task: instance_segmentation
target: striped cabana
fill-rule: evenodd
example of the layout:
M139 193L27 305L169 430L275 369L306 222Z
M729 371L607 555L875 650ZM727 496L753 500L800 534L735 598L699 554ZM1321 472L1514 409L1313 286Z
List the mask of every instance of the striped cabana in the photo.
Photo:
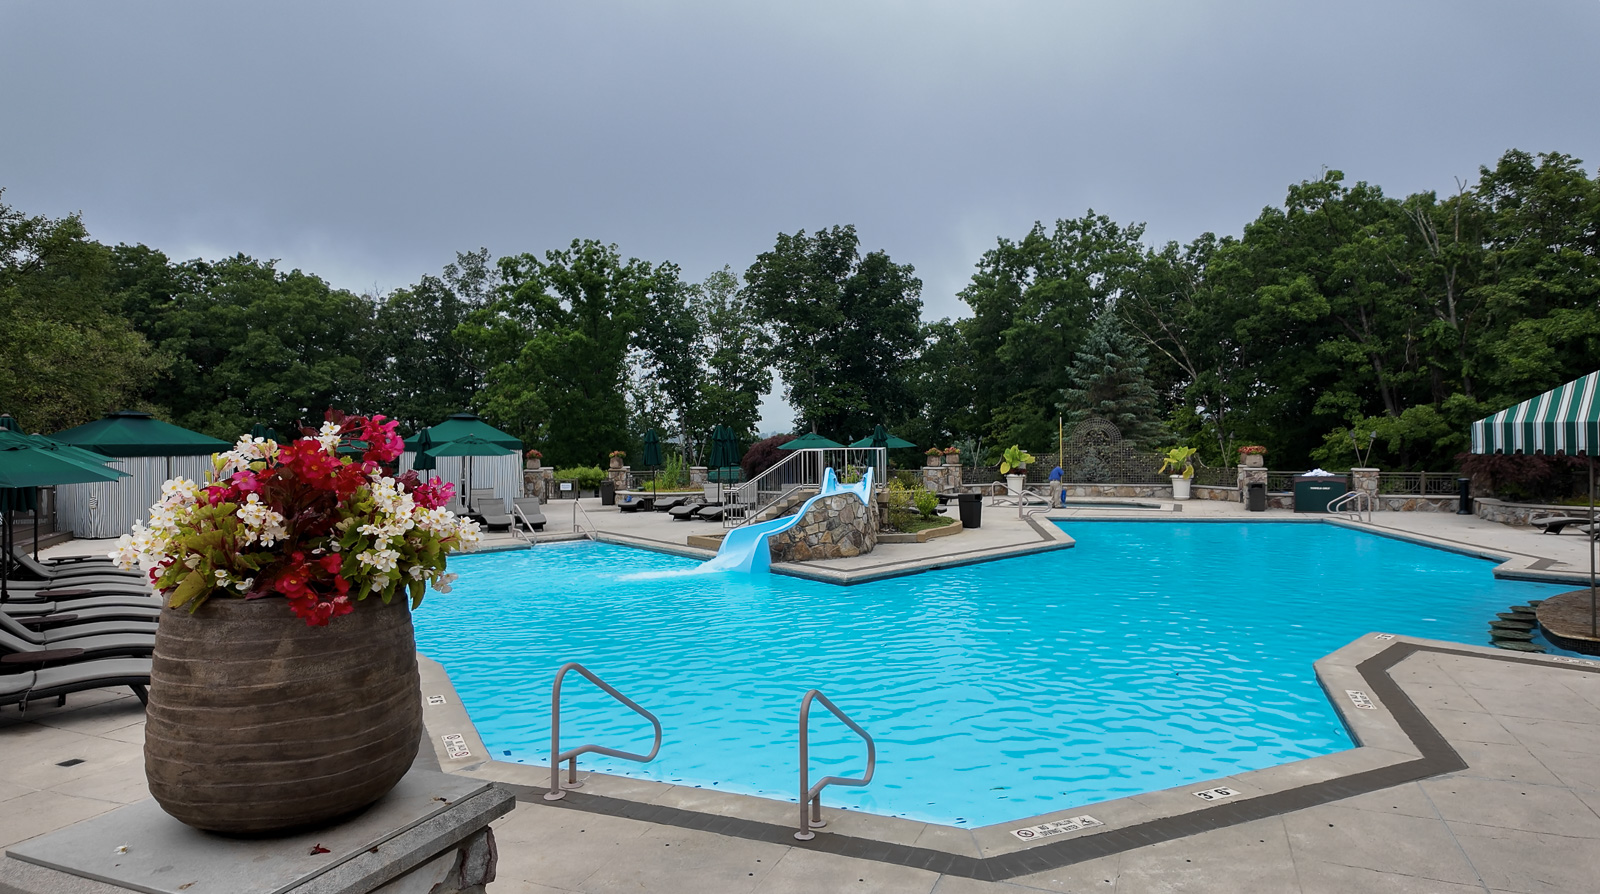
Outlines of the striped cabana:
M1600 437L1600 370L1475 422L1471 425L1471 452L1477 454L1504 453L1593 456Z

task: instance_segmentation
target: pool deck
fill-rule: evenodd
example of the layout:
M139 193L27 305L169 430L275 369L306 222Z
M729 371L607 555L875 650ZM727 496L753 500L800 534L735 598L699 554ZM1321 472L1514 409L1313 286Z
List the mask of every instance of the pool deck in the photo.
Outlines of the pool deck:
M446 771L502 781L520 795L518 808L495 824L501 863L490 892L938 892L1108 891L1123 892L1587 892L1600 882L1600 663L1395 637L1376 630L1316 663L1319 679L1362 747L1346 752L1196 785L1065 810L1033 819L972 830L833 810L812 842L792 840L796 804L595 774L560 803L542 800L548 770L488 761L438 664L423 660L425 692L446 695L446 704L425 707L435 757ZM0 754L12 770L0 784L0 844L9 845L146 797L140 760L144 712L128 691L104 690L0 714ZM1575 534L1558 537L1448 514L1378 513L1371 530L1501 560L1497 574L1574 581L1588 572L1590 542ZM867 579L1033 550L1070 547L1041 516L1020 521L1014 507L985 507L982 528L920 544L882 545L872 555L828 563L836 581ZM673 521L662 514L625 514L584 501L601 538L689 554L684 538L717 525ZM1143 518L1167 522L1246 521L1319 522L1324 519L1281 511L1246 513L1238 505L1189 501L1176 514L1059 511L1048 518ZM1014 832L1031 824L1088 815L1098 823L1024 841ZM453 761L442 751L441 734L464 732L473 754ZM547 508L549 540L568 517L559 503ZM50 551L65 554L104 549L103 543L69 543ZM1233 792L1206 801L1195 793L1219 788Z

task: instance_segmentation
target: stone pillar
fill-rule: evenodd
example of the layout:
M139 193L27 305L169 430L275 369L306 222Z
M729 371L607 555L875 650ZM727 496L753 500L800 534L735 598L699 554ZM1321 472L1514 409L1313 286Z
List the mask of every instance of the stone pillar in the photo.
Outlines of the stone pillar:
M692 488L701 488L708 483L708 467L702 466L691 466L689 470L689 483Z
M1351 468L1351 486L1353 491L1364 491L1371 500L1371 505L1375 511L1382 509L1382 504L1378 501L1379 469L1375 468Z
M537 498L546 503L552 500L555 494L554 469L547 468L525 469L523 476L523 496Z
M921 469L922 485L925 489L937 493L943 489L944 477L944 466L926 466Z
M1257 468L1240 465L1237 470L1238 499L1242 506L1248 499L1248 485L1256 483L1266 486L1268 470L1264 467Z
M623 490L627 489L631 471L631 467L625 465L615 468L607 469L607 476L611 481L616 490Z

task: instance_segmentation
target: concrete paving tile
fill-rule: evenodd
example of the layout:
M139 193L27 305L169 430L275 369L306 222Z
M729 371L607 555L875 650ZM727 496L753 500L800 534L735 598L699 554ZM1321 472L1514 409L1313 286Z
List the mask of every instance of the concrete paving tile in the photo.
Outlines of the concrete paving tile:
M1527 749L1519 745L1506 745L1490 743L1458 742L1452 743L1458 753L1468 763L1468 769L1461 771L1461 775L1508 780L1518 780L1534 784L1559 785L1560 781Z
M1404 685L1404 691L1416 706L1425 711L1437 709L1458 711L1470 713L1487 713L1486 709L1463 688L1455 683L1417 686Z
M39 791L26 794L5 802L5 810L0 813L0 847L6 847L114 809L119 805L113 802L74 797L54 792Z
M17 778L42 789L53 788L76 779L99 773L109 767L124 766L131 775L142 775L142 748L137 745L99 737L75 735L68 739L54 741L49 748L32 749L27 753L12 758L8 768ZM65 767L58 765L73 759L81 762Z
M1480 884L1458 884L1432 879L1317 861L1301 860L1296 865L1300 889L1303 894L1381 894L1477 894L1483 894L1485 888Z
M1411 816L1439 820L1439 812L1418 783L1408 783L1396 786L1348 798L1335 802L1339 806L1378 813Z
M586 879L604 867L649 830L651 825L636 821L536 805L519 804L516 809L493 824L500 857L499 876L567 889L576 889Z
M0 803L37 790L37 786L26 784L26 781L14 777L0 782Z
M1503 718L1501 723L1509 723L1505 718L1527 718L1575 722L1600 725L1600 709L1574 696L1567 687L1533 687L1522 690L1491 690L1471 691L1473 698L1489 712Z
M148 785L144 774L141 754L140 760L119 763L96 772L53 786L53 791L72 796L112 802L116 804L129 804L149 797Z
M1600 743L1600 725L1587 724L1560 720L1535 720L1530 719L1510 722L1509 730L1515 738L1537 756L1544 750L1567 751L1581 751Z
M938 875L929 871L853 858L835 856L791 848L754 890L760 894L814 894L818 892L850 892L854 894L929 894L939 879Z
M654 827L618 850L607 863L576 887L582 894L607 894L643 891L692 894L713 891L723 894L742 894L753 890L779 863L789 848L780 845L742 840L709 833L666 827Z
M1560 783L1579 792L1600 792L1600 759L1592 752L1569 752L1549 750L1540 750L1536 756L1547 769L1556 776Z
M502 871L492 885L495 894L574 894L569 889L557 888L531 882L525 880L507 879Z
M971 830L930 823L912 844L916 847L976 858L983 856L972 835Z
M1475 871L1452 841L1449 830L1440 821L1410 816L1391 815L1327 805L1286 815L1283 820L1296 861L1326 862L1462 884L1472 884L1478 881Z
M1465 824L1450 824L1456 840L1490 889L1518 894L1577 894L1596 890L1596 879L1600 879L1600 850L1590 840Z
M1424 705L1423 712L1443 736L1453 742L1463 741L1501 744L1523 744L1492 715L1481 711L1464 711Z
M886 817L862 812L831 809L824 803L822 818L828 825L816 831L818 835L829 834L857 837L896 844L911 845L921 836L928 826L926 822L897 817ZM792 824L798 830L799 816L799 805L787 805L789 810L785 824Z
M1445 820L1528 831L1600 839L1600 817L1580 798L1565 788L1460 776L1419 782Z
M146 726L142 719L137 722L100 734L104 738L130 743L142 747L145 739L144 731Z
M1120 894L1140 894L1194 889L1213 881L1217 890L1254 891L1294 891L1298 889L1293 858L1283 823L1277 817L1243 824L1195 836L1136 849L1123 854L1115 889Z
M933 889L933 894L1026 894L1037 890L1016 885L1009 882L991 882L945 875L940 877ZM1103 887L1110 888L1109 884Z
M748 796L712 789L699 789L688 786L672 786L652 799L652 803L698 812L726 816L779 825L793 825L798 829L798 805L770 799ZM831 810L824 805L825 818L832 822L834 815L843 811Z
M1114 892L1120 877L1120 865L1124 855L1113 855L1055 869L1013 878L1007 882L1029 889L1039 889L1067 894L1085 894L1089 892Z

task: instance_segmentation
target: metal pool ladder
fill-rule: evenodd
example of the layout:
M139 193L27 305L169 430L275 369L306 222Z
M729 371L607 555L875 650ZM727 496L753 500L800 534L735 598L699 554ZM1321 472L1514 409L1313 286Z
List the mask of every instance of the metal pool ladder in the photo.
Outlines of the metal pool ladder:
M815 837L812 829L825 827L826 823L821 818L820 794L823 788L831 784L856 787L865 786L871 781L875 767L875 744L870 735L837 707L817 689L806 691L802 700L799 717L799 740L800 762L799 780L800 802L800 830L793 835L796 839L806 841ZM821 702L833 715L845 724L865 742L867 747L867 766L864 776L860 778L826 776L809 786L809 762L808 725L810 705L814 699ZM807 812L808 803L811 809L809 819Z
M556 675L552 691L552 720L550 772L551 776L550 789L543 797L549 802L564 798L565 789L581 787L582 783L577 780L576 770L577 756L586 753L594 753L641 762L649 762L658 754L662 741L662 727L655 715L640 706L577 662L568 662L561 667ZM568 671L576 671L622 704L649 720L654 728L654 745L646 756L593 744L581 745L563 752L559 751L560 731L560 694L563 680ZM568 761L568 778L565 784L560 778L560 765L562 761Z

